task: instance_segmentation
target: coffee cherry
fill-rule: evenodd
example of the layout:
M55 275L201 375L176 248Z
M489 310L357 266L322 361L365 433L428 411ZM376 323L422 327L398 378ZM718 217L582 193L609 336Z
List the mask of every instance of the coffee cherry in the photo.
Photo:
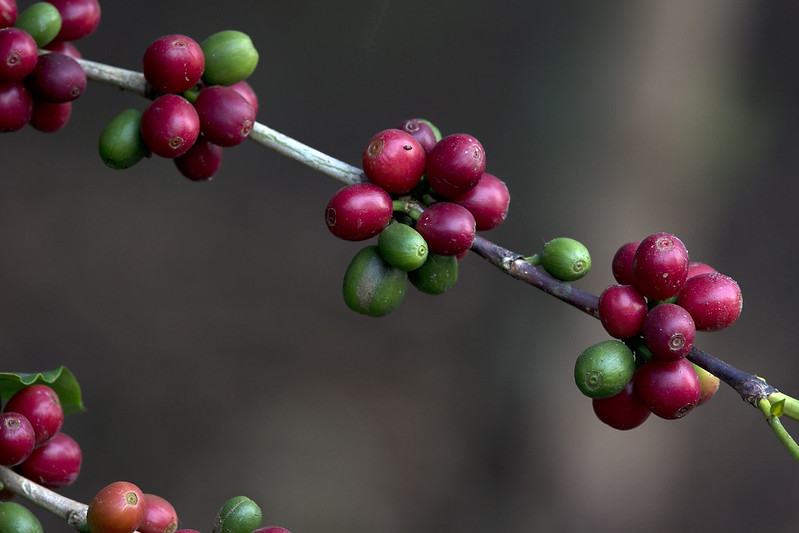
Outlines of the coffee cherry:
M135 109L128 109L123 111L108 123L101 134L99 140L99 153L103 162L112 169L125 169L132 166L149 154L150 150L143 137L141 131L142 113Z
M85 91L87 80L85 72L75 59L58 53L50 53L39 56L35 67L25 81L32 94L39 98L54 102L65 102L77 99Z
M0 81L20 81L33 71L38 57L38 49L35 40L24 30L12 27L0 28Z
M368 239L382 231L390 222L393 211L393 206L391 198L386 191L375 185L366 183L359 183L346 186L335 193L325 208L325 221L328 228L334 235L344 240L357 241Z
M676 360L661 360L653 359L643 364L635 374L634 387L639 398L655 415L665 419L675 419L680 418L692 411L699 401L701 391L699 379L690 362L684 358Z
M255 121L255 110L240 93L229 87L221 86L213 86L202 89L194 102L200 121L200 128L203 134L210 142L225 147L237 146L248 137Z
M688 253L682 241L673 235L661 232L646 237L641 243L635 253L633 264L633 272L634 284L645 297L651 300L660 301L676 296L686 280L689 262Z
M177 515L172 505L168 501L161 497L153 494L144 494L145 515L141 523L138 527L139 533L174 533L177 528L178 520Z
M66 41L53 41L44 47L44 49L71 57L74 59L81 59L82 55L73 43Z
M484 173L474 187L463 195L453 199L452 202L467 208L471 212L475 219L477 231L483 231L492 229L500 225L506 218L509 206L510 196L507 186L492 174Z
M343 294L345 302L349 308L359 313L374 317L385 316L397 308L403 300L407 284L407 273L389 264L379 253L377 246L368 246L357 253L352 260L345 273L343 284Z
M362 166L365 174L369 181L391 193L398 194L406 193L417 186L425 169L425 152L421 145L407 132L397 129L388 129L375 134L368 142L362 153Z
M443 138L434 146L427 158L426 171L428 181L433 190L447 198L456 198L463 195L475 186L485 171L486 162L484 149L478 140L467 134L454 134Z
M18 413L10 412L5 412L0 415L0 465L5 466L14 466L19 464L29 457L33 451L35 443L35 433L32 426L25 416Z
M624 339L636 336L640 332L647 315L647 302L636 288L630 285L615 285L607 288L600 295L598 303L598 312L600 321L607 332L613 337L620 339Z
M593 345L581 353L575 362L574 373L575 382L582 393L591 398L607 398L615 395L622 391L631 380L635 371L635 362L633 353L624 343L614 340L608 340Z
M210 36L200 43L205 59L205 70L202 78L207 85L224 85L228 86L248 78L256 68L259 59L259 55L249 36L241 32L233 30L224 30Z
M399 223L393 223L384 228L380 233L378 239L378 248L381 256L391 265L405 271L411 271L423 265L428 256L428 246L425 240L416 230L405 224Z
M437 136L429 121L423 119L416 118L403 121L397 128L403 130L415 138L423 148L426 154L429 154L432 149L441 138L440 134Z
M223 154L223 148L210 142L202 134L195 143L186 153L173 159L176 166L183 176L193 181L203 181L211 179L216 173L221 165Z
M575 281L587 275L591 267L591 258L587 248L577 240L565 237L553 239L545 244L540 257L543 268L552 276L562 281Z
M99 24L101 16L101 11L100 6L97 0L49 0L58 10L62 18L62 22L61 29L55 39L61 41L73 41L86 37L95 31Z
M18 9L15 0L0 0L0 28L8 27L13 25L18 15Z
M716 273L716 270L712 267L704 263L698 262L689 262L689 266L687 275L687 279L700 274L711 273Z
M652 308L646 316L642 329L642 334L644 341L656 359L673 360L685 357L690 351L693 345L696 329L693 320L687 310L678 305L670 303L663 303Z
M251 533L291 533L290 531L284 528L275 526L268 527L260 528Z
M245 496L239 496L230 499L224 504L218 513L214 521L212 529L212 533L250 533L260 526L262 518L262 512L258 505L250 499Z
M720 383L720 379L703 368L693 363L692 364L699 378L700 384L700 398L696 406L702 405L712 398L712 397L718 390Z
M35 445L40 446L50 440L62 427L64 416L59 397L49 386L42 384L33 384L18 390L9 400L4 408L4 412L12 412L21 414L26 417L32 426L36 434Z
M82 452L76 441L64 433L59 432L45 444L35 449L27 459L18 466L20 473L24 476L48 488L55 489L72 484L78 478L82 461Z
M87 522L90 533L132 533L139 527L145 517L146 509L144 497L140 489L132 483L123 481L117 481L106 486L97 493L89 504L87 514Z
M55 132L66 126L71 115L72 107L72 102L52 102L34 99L34 107L32 116L29 124L36 130L49 133Z
M253 107L254 111L254 115L257 116L259 105L257 96L255 92L248 82L243 80L229 86L243 96L248 103Z
M205 62L202 50L197 42L187 36L179 34L172 34L158 38L147 47L144 53L142 65L145 78L153 89L161 93L181 93L193 87L199 82L204 70Z
M62 25L62 19L58 10L50 2L38 2L31 5L18 15L14 26L25 31L31 35L39 47L43 47L54 39L60 30Z
M465 207L449 202L439 202L430 206L419 216L415 227L428 244L430 253L441 255L457 255L469 250L474 241L476 225L474 217Z
M43 529L41 523L32 512L25 507L15 502L2 502L0 505L0 531L11 533L43 533Z
M147 145L152 152L162 157L171 158L177 157L187 152L196 141L200 133L200 123L198 114L193 105L181 96L174 94L167 94L156 98L144 112L141 121L141 134Z
M441 255L429 253L426 261L418 268L412 271L408 272L408 279L417 289L424 293L434 295L441 294L452 288L457 281L458 277L458 260L456 256Z
M718 273L702 274L692 277L686 281L678 296L678 303L690 313L696 324L696 329L700 331L716 331L726 328L736 321L742 312L742 293L736 281L729 277Z
M633 262L635 253L641 241L635 241L629 242L621 246L616 252L612 261L612 272L615 280L621 285L634 285L633 268Z
M16 82L0 82L0 131L5 132L17 131L26 125L30 120L33 113L34 101L33 97L21 80Z
M634 390L634 384L631 380L618 394L605 398L594 398L591 404L598 419L604 423L618 430L628 430L640 426L650 416L651 412L647 406L639 400Z

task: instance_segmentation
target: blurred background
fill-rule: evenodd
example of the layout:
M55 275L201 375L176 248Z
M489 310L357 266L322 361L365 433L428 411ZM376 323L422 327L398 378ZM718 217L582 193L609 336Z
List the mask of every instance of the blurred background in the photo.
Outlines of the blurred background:
M87 413L67 418L64 428L84 448L83 472L65 494L86 503L107 482L125 479L174 503L183 527L209 531L216 510L230 497L245 494L262 506L265 523L299 532L509 531L735 531L795 529L799 467L777 442L760 414L724 385L712 401L680 421L651 420L635 430L620 433L601 424L573 383L573 361L585 347L608 338L597 321L503 274L472 254L461 263L460 282L447 294L433 298L410 289L401 307L387 318L372 319L349 312L340 295L344 269L361 244L339 241L324 228L323 207L341 184L250 142L228 150L215 180L196 184L181 177L169 160L154 158L125 171L108 170L97 155L96 141L106 122L126 107L146 108L145 99L93 83L74 106L71 124L55 135L26 130L1 136L0 151L0 355L3 371L40 371L67 364L82 384ZM388 1L311 3L274 1L144 1L103 3L103 19L96 33L76 44L86 58L140 71L145 46L163 34L184 33L199 41L221 29L248 32L260 52L260 63L250 82L260 97L259 121L354 165L371 134L417 116L428 118L446 133L471 133L486 147L488 170L507 182L513 199L506 223L484 236L520 253L533 254L550 238L567 235L585 243L593 253L593 272L577 285L596 294L612 283L610 261L618 246L660 230L676 233L693 257L737 279L744 292L744 315L729 331L698 335L698 346L794 395L799 394L796 353L799 167L799 5L724 0L657 2ZM47 532L69 529L40 512Z

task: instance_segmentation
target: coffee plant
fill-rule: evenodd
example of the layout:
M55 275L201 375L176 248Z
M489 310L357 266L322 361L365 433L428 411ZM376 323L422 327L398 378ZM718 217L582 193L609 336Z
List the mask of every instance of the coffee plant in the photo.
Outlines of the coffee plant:
M94 0L56 0L19 5L13 0L0 0L0 128L5 138L22 136L45 153L89 107L93 90L104 90L126 102L102 111L103 125L93 140L79 144L100 163L91 172L110 181L143 177L151 167L169 168L175 180L168 187L208 188L235 177L227 161L253 153L237 146L264 147L305 166L312 174L331 178L336 184L307 225L347 251L348 260L337 264L306 242L293 249L275 249L268 232L298 232L300 207L278 208L262 243L227 243L226 250L266 246L277 262L313 277L318 269L339 271L338 308L326 311L348 337L368 328L385 328L386 342L432 353L462 346L461 338L436 338L434 350L422 341L438 335L446 318L441 302L467 286L476 259L598 320L595 340L578 345L584 337L573 334L569 375L537 376L543 391L554 381L575 379L570 394L583 400L578 404L547 392L544 402L563 419L573 418L572 408L590 413L606 432L619 431L628 439L665 419L669 431L680 432L677 420L707 417L719 389L730 391L758 411L788 456L799 462L799 447L782 421L799 418L799 400L751 371L760 361L736 356L735 366L701 348L709 338L727 334L744 316L743 296L746 287L725 264L707 264L703 250L678 234L644 225L616 240L604 254L593 257L585 240L537 232L513 250L496 243L523 205L511 199L519 179L493 158L495 137L459 130L470 124L449 125L426 110L423 117L398 101L398 116L361 133L346 163L267 126L271 109L279 105L280 76L271 70L269 91L258 85L256 73L284 50L261 46L250 33L221 26L205 34L183 34L178 26L125 47L138 46L138 64L123 68L82 56L82 45L102 32L104 17L123 7ZM137 481L142 465L124 468L130 476L111 476L103 485L84 487L78 500L66 496L98 453L128 462L125 442L104 448L71 436L74 418L90 425L103 424L92 413L94 402L114 402L93 396L85 405L87 382L67 359L39 368L8 368L0 376L0 495L0 531L43 531L38 511L45 509L76 530L91 533L169 533L199 531L242 533L289 533L278 506L244 496L217 493L219 483L209 481L203 492L216 494L217 504L203 525L183 518L177 496ZM207 406L158 403L182 396L181 386L146 399L153 390L146 381L124 382L124 375L112 381L142 392L136 402L149 423L133 431L158 448L158 437L172 438L174 420ZM226 389L269 387L231 353L218 369L193 368L191 359L161 361L161 373L207 371L226 384L208 392L208 402L226 402ZM227 439L232 421L256 438L265 423L229 404L224 417L210 417L208 431L216 439ZM550 329L531 322L522 326L534 337L535 357L563 357L541 348ZM307 287L292 287L279 297L316 304ZM411 312L414 328L393 331L392 320ZM156 468L207 468L183 463L183 457L173 457ZM553 212L570 218L582 199ZM104 406L105 414L124 416L130 407ZM377 34L391 2L385 2L374 22ZM327 357L348 346L329 345L319 338ZM311 323L297 336L322 337ZM591 456L599 462L613 451L599 448ZM518 434L510 431L501 445L513 447ZM257 170L274 177L267 161L257 163ZM5 180L24 179L17 169L3 174ZM26 231L9 218L5 223L8 231ZM298 190L316 200L307 183ZM646 449L654 463L662 450ZM579 286L598 278L594 291ZM87 379L102 379L113 365ZM675 208L674 218L689 216L686 210ZM792 382L777 375L780 385L790 389ZM419 80L418 90L436 90ZM734 459L757 464L760 457ZM213 459L228 464L236 456ZM204 277L194 269L186 278ZM157 313L158 302L144 308ZM761 454L777 454L777 445ZM257 463L248 468L257 477Z

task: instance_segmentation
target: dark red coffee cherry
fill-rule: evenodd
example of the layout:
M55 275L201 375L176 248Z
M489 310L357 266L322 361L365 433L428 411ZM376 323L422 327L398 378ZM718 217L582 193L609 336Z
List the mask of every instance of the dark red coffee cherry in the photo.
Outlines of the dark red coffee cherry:
M696 324L696 329L702 331L716 331L726 328L737 320L741 313L743 304L741 291L736 281L729 277L718 273L707 273L692 277L686 281L678 296L678 304L685 308L692 316Z
M34 449L35 441L35 433L32 426L25 416L18 413L10 412L5 412L0 415L0 465L5 466L14 466L20 464L30 456Z
M699 401L701 389L699 379L691 363L686 358L675 360L661 360L653 359L643 364L636 373L634 379L634 388L640 400L657 416L667 419L675 419L680 418L692 411Z
M36 447L41 446L49 440L61 429L64 418L63 410L58 396L49 386L42 384L35 384L23 388L16 392L9 400L4 408L4 412L13 412L22 414L29 420L36 434Z
M168 501L161 497L153 494L144 494L145 515L141 523L137 528L140 533L173 533L177 528L178 518L174 508Z
M34 99L34 105L33 114L30 121L30 125L36 130L49 133L55 132L66 126L71 115L72 107L72 102L52 102Z
M255 110L239 92L227 86L213 86L202 89L194 103L199 117L202 132L210 142L225 147L235 146L241 143L249 136L255 121Z
M672 234L664 233L656 233L645 238L641 243L635 253L633 264L633 272L634 284L645 297L651 300L660 301L676 296L686 280L689 262L688 253L682 241Z
M101 16L101 11L100 6L97 0L49 0L58 10L62 19L62 23L61 28L56 37L56 41L74 41L86 37L95 31L99 24Z
M146 506L143 493L135 484L124 481L117 481L106 486L95 495L88 507L86 519L90 531L100 533L134 533L144 520L146 510Z
M20 81L32 72L36 64L38 56L38 47L35 41L28 33L21 29L12 27L0 29L0 81Z
M375 134L370 140L362 153L362 166L365 174L369 181L391 193L398 194L409 192L418 184L425 170L425 151L415 138L403 130L395 129L388 129Z
M606 398L592 398L592 407L598 419L604 423L618 430L629 430L637 427L644 423L651 414L650 410L637 396L634 390L634 384L631 380L620 393Z
M32 93L38 98L55 102L65 102L77 99L85 91L87 80L85 72L75 59L59 53L50 53L39 56L35 67L25 81Z
M716 270L712 267L704 263L698 262L689 262L689 266L686 280L697 275L708 273L716 273Z
M644 341L656 359L675 360L687 356L693 345L696 330L694 321L688 311L678 305L670 303L663 303L652 308L646 316L642 329L642 334Z
M485 171L486 166L485 153L483 147L478 140L468 134L455 134L442 138L432 149L427 159L426 170L427 180L434 191L447 198L457 198L472 189L478 182Z
M258 99L256 93L247 81L242 80L228 87L236 91L244 97L247 101L253 108L255 117L257 115L259 107Z
M81 59L82 55L74 44L70 42L66 41L55 41L46 45L44 49L71 57L74 59Z
M22 475L48 488L55 489L72 484L77 478L80 472L82 457L81 449L76 441L64 433L59 432L45 444L35 449L31 454L18 468Z
M506 218L509 206L510 196L507 185L492 174L484 173L476 185L463 195L453 199L452 202L467 208L474 215L477 231L483 231L493 229L501 224Z
M0 0L0 28L9 27L13 25L17 18L18 10L15 0Z
M622 245L616 252L612 261L612 272L615 280L621 285L634 285L633 270L633 262L635 253L641 241L633 241Z
M15 82L0 82L0 131L5 132L17 131L26 125L31 119L33 112L34 101L33 97L22 81Z
M168 158L177 157L187 152L196 141L200 133L200 122L198 114L193 105L181 96L174 94L166 94L155 99L143 113L141 121L141 133L147 145L153 153Z
M454 256L469 250L474 240L476 227L474 217L465 207L449 202L438 202L426 209L418 218L415 228L428 244L430 253L441 255L449 255Z
M332 234L344 240L355 241L365 240L378 234L387 226L391 219L393 211L393 206L391 198L386 191L375 185L367 183L360 183L346 186L335 193L327 205L325 211L325 223Z
M436 134L429 122L423 119L415 118L403 121L397 128L405 131L415 138L423 148L428 155L440 138L437 138Z
M647 302L636 288L630 285L615 285L609 287L602 292L599 298L598 307L599 318L606 331L612 336L619 339L624 339L636 336L642 328L647 315Z
M223 148L208 141L205 137L201 135L192 147L185 153L173 159L177 168L183 176L193 181L203 181L211 179L216 173L221 165L223 154Z
M203 72L205 64L204 56L199 44L188 36L177 34L171 34L159 38L154 41L146 48L143 58L143 73L147 81L154 90L161 93L181 93L193 87L199 82Z

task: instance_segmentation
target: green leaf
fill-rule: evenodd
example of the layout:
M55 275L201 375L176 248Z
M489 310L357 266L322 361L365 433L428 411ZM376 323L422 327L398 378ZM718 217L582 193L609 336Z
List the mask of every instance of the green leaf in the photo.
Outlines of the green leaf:
M771 404L770 412L772 416L778 417L783 415L784 411L785 403L785 399L783 398Z
M85 410L82 400L80 387L75 377L64 365L56 369L38 373L0 373L0 398L7 400L17 391L29 385L38 383L50 386L59 396L65 415Z

